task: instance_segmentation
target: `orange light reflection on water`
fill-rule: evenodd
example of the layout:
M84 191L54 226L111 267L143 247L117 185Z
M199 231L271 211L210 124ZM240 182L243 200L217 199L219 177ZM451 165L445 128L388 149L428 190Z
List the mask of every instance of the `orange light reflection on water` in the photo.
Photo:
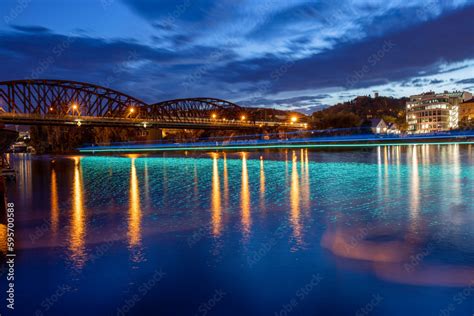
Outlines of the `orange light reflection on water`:
M251 222L250 198L249 185L248 171L247 166L247 154L242 152L242 168L241 191L241 218L243 229L244 234L246 237L250 234Z
M86 226L86 222L84 204L82 175L80 159L79 157L74 157L74 168L73 187L72 196L73 194L72 212L70 230L70 238L69 249L71 253L71 260L77 268L81 268L85 264L86 258L85 244Z
M213 229L213 236L219 236L221 232L222 218L221 194L220 187L220 183L218 161L218 154L214 153L212 157L213 161L212 181L211 198L212 225Z
M130 180L129 199L129 213L128 230L128 234L129 246L133 247L137 246L141 244L141 213L140 198L139 185L135 163L135 158L131 158Z
M6 254L8 249L7 246L7 226L3 224L0 224L0 252Z
M296 153L293 150L292 163L291 177L290 196L290 220L293 230L293 235L297 242L301 244L302 234L302 229L300 215L300 188L298 170L298 161Z
M56 236L58 228L59 214L58 200L57 183L57 179L56 172L54 168L52 168L51 171L51 229L54 237L55 236Z
M265 178L264 161L262 155L260 158L260 211L264 211L265 209Z

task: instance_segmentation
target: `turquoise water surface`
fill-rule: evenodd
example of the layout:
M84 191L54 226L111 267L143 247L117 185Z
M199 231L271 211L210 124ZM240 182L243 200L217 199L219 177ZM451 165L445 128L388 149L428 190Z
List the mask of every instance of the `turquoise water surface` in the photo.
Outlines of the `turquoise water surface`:
M109 156L11 156L19 172L18 180L7 185L8 200L16 203L17 252L16 275L16 312L20 315L355 315L472 315L474 310L474 148L470 145L418 145L402 147L382 147L330 150L294 150L212 153ZM1 232L5 235L5 222L2 216Z

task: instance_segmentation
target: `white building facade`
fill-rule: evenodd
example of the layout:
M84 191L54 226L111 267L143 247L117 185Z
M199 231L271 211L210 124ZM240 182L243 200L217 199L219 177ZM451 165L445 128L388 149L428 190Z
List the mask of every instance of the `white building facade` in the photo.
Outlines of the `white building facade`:
M459 91L449 92L445 91L444 93L429 92L418 95L412 95L406 105L406 118L408 125L408 133L427 133L443 131L447 131L458 127L459 117L459 104L472 98L472 94L464 91Z

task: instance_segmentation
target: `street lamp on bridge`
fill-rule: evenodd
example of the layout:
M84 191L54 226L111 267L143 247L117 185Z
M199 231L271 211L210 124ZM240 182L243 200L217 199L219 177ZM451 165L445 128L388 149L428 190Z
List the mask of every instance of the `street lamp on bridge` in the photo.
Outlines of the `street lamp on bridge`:
M71 107L73 116L75 113L79 115L80 114L79 109L79 107L77 103L72 103Z

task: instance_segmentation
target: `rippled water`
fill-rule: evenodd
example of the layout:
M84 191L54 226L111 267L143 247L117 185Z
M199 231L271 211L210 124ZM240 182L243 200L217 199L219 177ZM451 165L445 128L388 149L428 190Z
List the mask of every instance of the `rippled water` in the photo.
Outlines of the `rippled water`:
M123 315L375 315L473 315L474 308L474 147L456 145L436 146L421 145L409 147L377 147L364 150L324 151L297 150L183 155L104 157L48 157L20 156L12 157L19 172L17 183L8 183L8 199L16 203L17 246L16 286L16 309L19 315ZM5 219L2 214L1 235L5 235ZM4 242L0 251L6 252Z

